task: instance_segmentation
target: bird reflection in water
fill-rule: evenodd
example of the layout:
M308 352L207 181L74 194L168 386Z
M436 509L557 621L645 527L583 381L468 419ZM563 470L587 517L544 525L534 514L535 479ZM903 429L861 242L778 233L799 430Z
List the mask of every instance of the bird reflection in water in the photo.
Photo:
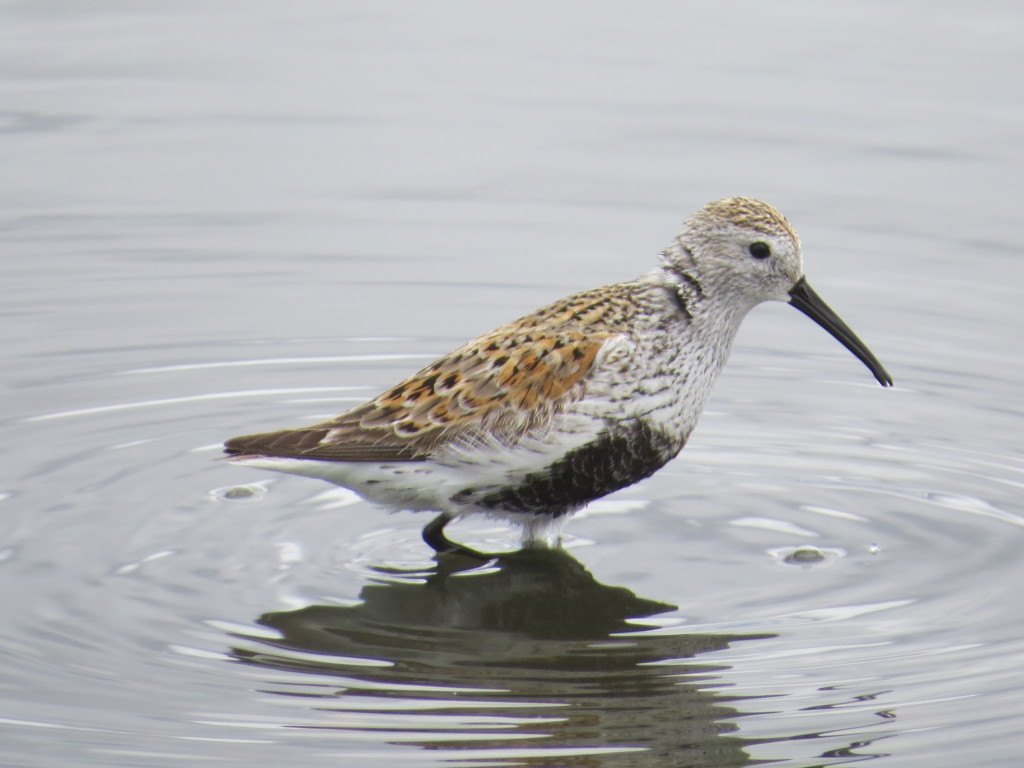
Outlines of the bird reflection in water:
M234 658L249 664L317 676L268 686L273 693L305 697L318 712L338 717L309 727L373 731L385 742L447 751L459 764L614 767L663 765L740 766L751 762L733 722L740 714L722 676L730 667L697 656L770 635L693 634L646 631L633 621L675 610L675 606L639 597L626 588L601 585L576 559L559 549L526 549L499 557L490 567L459 570L460 557L442 557L436 569L412 574L381 571L381 581L365 586L356 606L313 605L299 610L264 614L257 622L280 633L279 638L247 638L259 644L234 649Z

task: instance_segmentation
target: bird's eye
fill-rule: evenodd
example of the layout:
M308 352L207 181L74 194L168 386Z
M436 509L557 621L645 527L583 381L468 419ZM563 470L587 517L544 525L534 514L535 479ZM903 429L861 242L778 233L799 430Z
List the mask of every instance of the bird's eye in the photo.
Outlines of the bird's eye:
M767 243L759 241L749 245L749 252L752 257L760 260L767 258L771 255L771 248Z

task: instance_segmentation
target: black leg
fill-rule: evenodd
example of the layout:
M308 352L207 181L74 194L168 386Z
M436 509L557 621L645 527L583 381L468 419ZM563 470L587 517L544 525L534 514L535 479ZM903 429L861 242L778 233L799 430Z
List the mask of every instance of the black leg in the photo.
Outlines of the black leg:
M444 528L454 517L447 513L443 513L424 527L422 537L425 542L439 554L456 554L484 561L491 560L492 557L452 541L447 538L444 533Z

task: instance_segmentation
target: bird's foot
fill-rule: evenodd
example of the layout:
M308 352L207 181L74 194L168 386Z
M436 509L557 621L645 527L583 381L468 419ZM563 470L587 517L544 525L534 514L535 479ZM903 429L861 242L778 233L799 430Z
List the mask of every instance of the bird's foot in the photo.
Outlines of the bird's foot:
M474 559L483 562L492 560L494 556L479 552L471 548L448 539L444 533L444 527L455 518L447 513L443 513L436 518L423 528L422 535L423 540L440 555L457 555Z

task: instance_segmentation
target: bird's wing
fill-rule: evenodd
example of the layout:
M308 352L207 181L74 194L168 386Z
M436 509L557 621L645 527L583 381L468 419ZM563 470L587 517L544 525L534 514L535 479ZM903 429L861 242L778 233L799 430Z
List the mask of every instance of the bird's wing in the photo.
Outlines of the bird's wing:
M531 434L544 430L566 405L584 396L585 378L608 340L619 335L608 331L587 333L580 329L553 331L547 323L531 322L534 315L478 338L444 357L374 399L324 423L305 428L234 438L226 443L227 453L335 461L420 461L445 446L501 443L512 445Z

